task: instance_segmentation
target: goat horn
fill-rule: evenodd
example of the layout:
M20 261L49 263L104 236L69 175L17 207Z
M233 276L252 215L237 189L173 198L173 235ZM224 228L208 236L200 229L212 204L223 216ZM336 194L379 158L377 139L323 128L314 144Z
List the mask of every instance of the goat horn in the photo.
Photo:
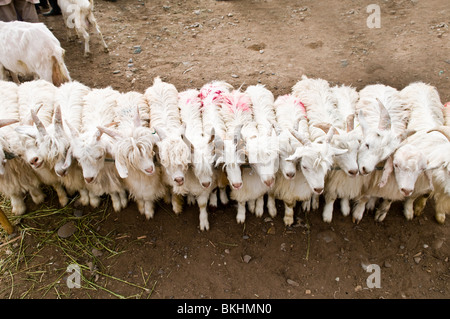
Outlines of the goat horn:
M321 129L326 133L328 133L332 125L331 123L324 123L326 122L322 123L314 124L313 126Z
M134 119L134 126L136 127L140 127L141 125L141 121L140 116L139 107L140 106L136 105L136 111Z
M337 131L335 127L334 126L330 126L330 130L329 128L326 138L326 143L330 143L333 136Z
M97 126L97 128L103 135L103 133L108 135L113 138L116 139L119 137L123 137L122 136L118 131L104 127L100 126Z
M304 145L310 145L311 143L311 141L303 136L298 132L291 129L289 131L298 141Z
M427 133L430 133L434 131L440 132L442 134L450 141L450 127L445 126L441 126L434 129L430 129L432 130L427 131Z
M210 138L208 142L208 144L212 143L215 139L215 131L214 126L211 130L211 134Z
M64 133L63 126L62 116L61 109L59 105L57 105L55 109L54 118L55 119L53 119L56 131L61 135Z
M72 126L69 122L65 121L65 123L71 132L72 136L74 137L78 137L79 135L79 133L77 129Z
M0 122L0 127L1 127L13 124L19 122L18 120L14 119L1 119Z
M241 132L243 125L244 124L239 124L239 125L235 127L234 139L234 143L236 146L238 142L241 138Z
M354 129L354 122L355 114L349 114L346 119L346 126L347 132L353 131Z
M379 129L382 130L390 130L391 128L391 119L389 113L381 101L377 98L376 97L376 101L377 99L380 110Z
M31 109L31 116L34 123L35 123L38 130L41 135L43 136L47 135L47 134L46 130L44 126L37 115L35 110Z

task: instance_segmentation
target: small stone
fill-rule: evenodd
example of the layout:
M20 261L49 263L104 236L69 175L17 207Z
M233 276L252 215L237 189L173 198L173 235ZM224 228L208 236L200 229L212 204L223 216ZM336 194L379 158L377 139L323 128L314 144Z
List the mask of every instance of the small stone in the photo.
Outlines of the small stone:
M117 70L113 71L113 74L119 74L120 72L120 70Z
M247 239L249 239L249 236L247 235L243 235L243 237L242 238L246 240Z
M73 215L76 217L82 217L83 215L83 211L78 209L75 209Z
M414 257L414 260L416 264L419 264L421 260L421 257L417 256L418 257Z
M74 234L77 229L75 224L72 222L68 222L59 228L57 233L59 237L63 238L67 238Z
M231 77L235 78L239 78L239 76L235 74L232 74Z
M282 243L280 246L280 250L285 252L286 250L286 243Z
M306 295L310 295L311 294L311 290L307 289L306 288L305 293Z
M233 13L230 13L226 16L230 17L233 17Z
M340 278L338 277L336 277L335 280L337 282L339 282Z
M348 60L343 60L339 61L341 62L341 67L347 67L348 65Z
M387 261L385 261L383 265L384 265L385 268L390 268L392 265Z
M229 249L225 249L224 251L227 255L228 253L229 255L230 251Z
M93 253L94 257L99 257L103 255L103 252L95 248L92 249L92 255Z
M243 261L246 263L249 263L252 258L252 257L248 255L244 255L243 257Z
M298 287L299 285L300 284L290 279L287 279L287 283L292 286Z
M361 291L362 290L362 286L361 285L357 285L354 290L356 292Z
M264 53L264 50L259 50L259 53L262 54Z

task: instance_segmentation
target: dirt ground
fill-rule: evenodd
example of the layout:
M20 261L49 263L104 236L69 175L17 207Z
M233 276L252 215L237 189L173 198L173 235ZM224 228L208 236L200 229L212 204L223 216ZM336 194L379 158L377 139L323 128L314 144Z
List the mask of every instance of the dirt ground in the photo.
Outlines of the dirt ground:
M403 216L401 203L394 204L384 223L377 223L369 211L358 225L340 214L338 202L331 225L321 220L322 204L319 210L305 213L298 204L295 225L284 227L282 203L278 203L279 214L272 220L266 212L262 218L249 214L244 225L235 223L236 206L232 203L226 207L220 206L209 213L210 231L200 232L198 225L198 207L189 206L177 217L166 204L159 204L154 219L148 221L138 213L135 203L120 213L114 213L106 198L101 209L81 208L71 205L58 214L50 214L44 207L36 218L23 218L20 224L22 237L6 238L0 248L0 298L123 298L228 299L379 298L404 298L441 299L450 297L450 222L440 225L435 221L433 207L429 204L424 214L408 222ZM349 84L361 89L366 85L380 82L400 89L412 81L423 81L436 86L443 102L450 101L450 7L447 0L343 1L247 0L218 1L214 0L119 0L112 2L96 0L95 14L109 48L109 53L103 52L99 39L91 33L91 56L84 59L82 42L68 42L61 17L39 17L52 30L66 50L66 63L73 79L92 87L110 86L123 92L134 90L142 92L151 85L156 75L175 85L179 91L199 87L212 80L225 80L236 87L262 83L277 96L288 93L302 74L326 79L333 84ZM81 288L68 288L66 267L74 263L80 265L82 274ZM368 28L366 21L370 14L365 11L370 3L380 4L381 12L381 28ZM69 238L58 238L57 229L68 220L74 222L78 230ZM369 285L378 271L369 272L371 263L379 266L380 288ZM59 208L53 194L49 193L48 207ZM12 256L20 256L7 268L3 267ZM77 243L83 242L83 249L78 249Z

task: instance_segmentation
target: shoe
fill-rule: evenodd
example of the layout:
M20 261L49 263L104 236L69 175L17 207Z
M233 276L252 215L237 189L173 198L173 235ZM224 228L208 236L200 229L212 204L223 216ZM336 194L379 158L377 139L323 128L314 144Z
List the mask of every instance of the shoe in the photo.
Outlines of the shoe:
M63 14L60 12L62 11L56 11L53 9L48 12L43 14L43 16L55 16Z

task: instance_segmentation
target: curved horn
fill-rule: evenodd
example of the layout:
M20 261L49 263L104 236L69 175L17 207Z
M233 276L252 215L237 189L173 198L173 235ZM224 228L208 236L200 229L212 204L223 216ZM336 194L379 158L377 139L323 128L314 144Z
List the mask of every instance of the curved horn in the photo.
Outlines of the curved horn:
M62 136L64 133L62 117L61 109L59 105L57 105L55 109L54 117L53 120L56 132L57 132L59 136Z
M100 126L97 126L97 128L103 135L103 133L106 134L115 139L122 137L122 136L118 131L104 127Z
M314 124L313 126L321 129L326 133L328 133L330 129L332 126L332 124L331 123L327 123L323 122L323 123Z
M19 122L18 120L14 119L1 119L0 122L0 127L1 127L13 124Z
M211 134L210 138L208 142L208 144L211 144L215 139L215 131L214 126L211 130Z
M136 111L134 119L134 126L136 127L140 127L141 125L141 120L139 111L139 107L140 106L136 105Z
M43 136L47 135L47 132L44 126L38 117L35 110L31 109L31 116L34 123L35 123L38 130L41 135Z
M243 125L244 124L240 124L235 127L234 138L234 143L236 146L241 138L241 132Z
M78 137L79 135L79 133L77 129L72 126L69 122L65 121L64 121L67 126L71 132L72 136L74 137Z
M377 98L375 99L378 101L378 105L380 109L379 129L382 130L390 130L391 128L391 119L389 113L381 101Z
M303 136L299 133L298 132L291 129L289 129L289 131L293 136L295 138L301 143L304 145L311 145L311 141L305 137Z
M431 133L431 132L435 131L439 132L445 136L449 141L450 143L450 127L445 126L441 126L434 129L430 129L432 130L427 131L427 133Z
M326 143L330 143L333 136L336 132L337 132L335 127L334 126L330 126L330 128L327 133L326 138Z

